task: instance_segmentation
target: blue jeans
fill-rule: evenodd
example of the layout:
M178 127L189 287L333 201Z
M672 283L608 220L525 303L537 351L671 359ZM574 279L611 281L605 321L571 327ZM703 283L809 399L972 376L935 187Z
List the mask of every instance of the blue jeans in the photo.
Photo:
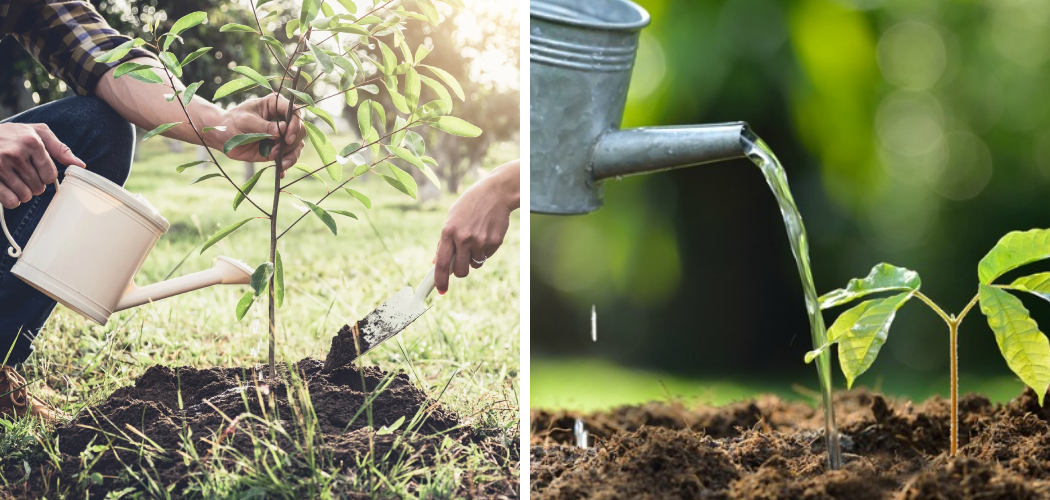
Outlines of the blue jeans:
M76 96L63 99L34 108L7 119L1 123L43 123L87 165L87 169L102 176L119 185L123 185L130 173L135 142L134 127L100 98ZM32 343L57 303L12 274L11 269L17 260L7 255L8 241L0 241L0 361L12 350L5 364L12 365L24 362L33 351ZM4 209L3 213L8 227L18 244L24 248L55 193L54 185L49 185L43 194L12 210ZM66 166L53 159L62 180Z

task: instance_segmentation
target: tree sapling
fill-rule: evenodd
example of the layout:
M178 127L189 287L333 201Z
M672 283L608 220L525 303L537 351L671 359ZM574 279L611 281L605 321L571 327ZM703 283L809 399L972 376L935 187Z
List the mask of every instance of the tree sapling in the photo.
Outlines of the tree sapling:
M282 184L280 168L273 168L274 186L269 212L249 196L267 169L283 164L286 153L288 126L274 134L264 133L237 134L225 140L224 153L243 146L258 147L259 155L269 158L275 146L274 163L259 170L241 186L232 180L210 149L208 158L177 166L178 173L197 165L213 165L219 171L199 177L192 183L223 176L235 189L232 207L235 211L246 201L258 214L224 227L205 241L200 253L257 218L270 221L269 260L255 268L250 290L236 304L236 316L239 321L264 292L268 296L269 365L271 377L275 375L276 310L285 299L284 267L277 243L302 219L312 213L336 235L337 225L332 213L356 219L356 215L348 211L324 209L321 204L332 195L343 191L371 209L371 201L366 195L345 186L352 180L370 173L378 175L399 191L416 198L417 186L415 178L396 164L415 166L433 184L441 185L431 166L437 162L425 154L424 137L411 129L424 126L463 137L477 137L482 130L450 114L453 103L449 88L463 101L463 89L449 72L422 63L433 46L421 45L413 51L404 40L409 21L422 21L437 26L440 14L431 0L371 0L371 6L363 9L356 0L338 0L340 11L324 0L304 0L299 14L284 25L284 43L265 28L282 17L286 2L250 0L255 27L230 22L219 29L223 32L253 33L283 70L281 75L264 76L247 64L230 63L241 76L219 87L213 100L258 87L274 98L274 110L279 110L279 95L291 101L279 123L289 123L306 110L335 132L336 122L319 104L340 97L348 107L356 107L360 142L352 142L339 150L320 127L304 119L308 139L324 164L316 168L297 163L293 168L304 174ZM178 19L167 33L159 33L160 20L147 25L147 40L138 37L96 58L104 62L120 59L134 47L148 47L156 54L162 66L127 62L115 68L114 78L126 76L172 89L167 99L180 106L201 145L207 133L226 133L223 125L195 123L188 109L203 82L183 86L174 78L181 77L184 66L210 52L210 47L198 48L180 59L170 50L182 32L206 22L206 12L194 12ZM305 205L302 214L282 230L277 226L281 194L290 194ZM288 190L294 185L310 177L326 185L328 194L310 202ZM160 125L144 135L143 141L182 125L182 121ZM395 109L388 109L375 100L360 100L362 93L383 95ZM332 188L317 175L322 169L337 184ZM427 103L420 100L423 86L435 98ZM462 0L441 0L455 9L463 8ZM311 96L312 91L331 89L329 95ZM402 4L413 4L418 11L407 10ZM344 181L343 166L351 170ZM379 81L387 92L381 93Z
M957 343L959 326L974 306L978 304L994 334L1001 353L1010 369L1029 387L1034 390L1041 406L1050 384L1050 342L1019 299L1009 292L1027 292L1050 302L1050 273L1044 272L1020 277L1007 284L996 284L995 280L1007 273L1024 265L1050 258L1050 229L1009 232L982 258L978 266L979 283L977 293L958 315L947 313L920 291L921 280L917 272L883 263L875 266L866 278L850 280L847 286L820 297L820 306L822 310L842 305L873 294L890 292L889 296L866 300L841 313L828 331L828 343L805 355L807 363L832 345L837 345L840 366L849 386L871 366L887 338L889 329L897 311L912 298L917 298L932 309L949 327L951 429L950 456L956 456L958 448L958 360Z

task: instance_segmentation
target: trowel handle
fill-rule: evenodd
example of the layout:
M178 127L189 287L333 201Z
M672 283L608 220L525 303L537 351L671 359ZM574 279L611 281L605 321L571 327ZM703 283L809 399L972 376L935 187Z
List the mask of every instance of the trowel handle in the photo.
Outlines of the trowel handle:
M431 292L436 288L434 275L436 266L431 266L427 274L417 287L413 301L414 304L422 305ZM451 274L452 266L455 261L455 252L453 252L449 267L450 274Z
M22 248L17 243L14 238L10 233L7 227L2 206L0 206L0 228L2 228L4 234L11 246L8 249L7 254L14 258L19 258L22 254ZM59 183L57 180L54 184L57 194L59 187Z
M435 279L434 277L435 269L432 265L426 275L417 287L413 302L417 304L423 304L426 299L435 288Z

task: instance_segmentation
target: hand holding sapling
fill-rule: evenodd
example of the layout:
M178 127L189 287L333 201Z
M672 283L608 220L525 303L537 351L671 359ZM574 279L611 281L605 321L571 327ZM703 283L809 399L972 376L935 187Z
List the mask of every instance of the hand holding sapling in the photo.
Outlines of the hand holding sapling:
M1050 301L1050 273L1040 273L1018 278L1008 285L993 283L1002 275L1023 265L1050 258L1050 229L1035 229L1024 232L1016 231L1005 235L980 262L978 268L979 285L977 293L957 316L948 313L919 291L922 282L916 272L886 264L878 264L866 278L850 280L846 288L833 291L820 298L821 310L835 307L872 294L883 292L896 292L889 297L867 300L841 313L828 331L828 343L806 355L807 363L832 345L838 345L840 365L849 386L871 366L887 338L888 331L897 311L912 297L917 297L941 317L949 327L951 398L951 440L950 455L955 457L958 447L958 364L957 345L958 327L974 306L978 304L995 335L998 346L1009 367L1026 385L1034 390L1041 405L1050 385L1050 343L1019 299L1006 291L1024 291Z

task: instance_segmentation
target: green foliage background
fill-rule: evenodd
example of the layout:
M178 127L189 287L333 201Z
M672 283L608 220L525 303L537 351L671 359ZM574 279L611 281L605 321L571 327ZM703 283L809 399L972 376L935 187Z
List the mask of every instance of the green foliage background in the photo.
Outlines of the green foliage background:
M1050 226L1050 101L1046 84L1050 71L1050 4L1034 0L982 1L916 0L727 0L721 1L641 0L654 20L643 32L623 126L748 121L783 159L810 236L815 279L820 292L830 291L879 262L892 262L918 271L925 278L924 292L950 310L959 310L974 293L975 265L1006 231ZM683 376L792 381L816 387L816 376L801 358L810 347L801 289L775 204L756 167L744 160L607 183L605 209L588 216L565 219L531 215L533 311L534 374L555 356L594 357ZM913 304L896 320L890 339L871 372L857 382L911 394L947 393L948 338L935 315ZM960 331L961 369L985 377L1011 377L986 324L974 320ZM1050 307L1037 299L1023 299L1037 321L1050 322ZM598 310L598 343L590 342L590 305Z

